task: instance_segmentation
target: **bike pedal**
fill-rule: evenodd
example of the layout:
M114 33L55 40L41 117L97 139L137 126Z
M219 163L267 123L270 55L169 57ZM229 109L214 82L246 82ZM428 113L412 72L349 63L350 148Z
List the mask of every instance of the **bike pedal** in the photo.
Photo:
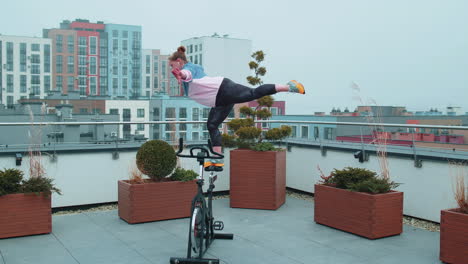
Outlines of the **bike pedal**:
M213 224L213 229L219 231L224 229L224 223L221 221L215 221Z

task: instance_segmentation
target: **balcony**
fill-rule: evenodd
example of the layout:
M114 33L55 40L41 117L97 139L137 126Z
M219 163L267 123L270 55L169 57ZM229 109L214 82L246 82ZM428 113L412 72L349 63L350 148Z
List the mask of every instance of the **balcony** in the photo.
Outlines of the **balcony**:
M368 239L314 223L313 185L319 180L317 165L326 173L335 168L350 166L369 168L378 171L379 163L375 153L376 147L373 143L333 141L318 138L306 139L298 138L281 143L287 150L286 183L289 193L285 204L275 211L229 208L229 197L223 196L229 189L229 151L225 151L225 170L219 173L215 191L221 192L219 197L213 202L215 218L224 221L225 231L234 233L234 241L214 241L206 256L212 258L219 258L226 263L439 263L439 233L428 231L412 225L405 225L402 235L373 240ZM115 141L67 142L66 134L63 143L47 143L42 147L44 164L48 176L53 178L64 195L52 195L52 206L56 212L53 216L53 229L51 234L7 239L0 240L1 263L168 263L170 257L186 255L186 243L189 218L131 225L120 219L116 211L117 191L117 180L129 178L128 168L134 161L135 154L142 142L120 140L118 136ZM444 150L425 147L389 145L387 148L391 179L403 184L397 189L404 192L404 214L415 219L424 219L431 223L439 222L440 210L455 207L447 159L468 160L468 152L460 150ZM28 144L9 144L0 141L0 166L7 168L17 168L27 171L28 165L25 157L22 166L15 166L14 154L27 151ZM156 125L170 123L187 123L187 131L191 131L191 124L204 122L194 121L148 121L142 122L83 122L78 125L90 129L95 126L94 132L107 131L100 126L118 126L139 124ZM90 210L71 213L72 208L94 207L103 204L110 206L105 210ZM0 123L3 131L11 132L13 127L19 128L21 124ZM181 159L182 167L196 170L196 162ZM353 156L357 150L365 151L368 156L363 162ZM49 126L58 129L71 123L50 122ZM28 133L16 133L25 138ZM23 126L30 126L26 121ZM120 153L116 158L114 152Z

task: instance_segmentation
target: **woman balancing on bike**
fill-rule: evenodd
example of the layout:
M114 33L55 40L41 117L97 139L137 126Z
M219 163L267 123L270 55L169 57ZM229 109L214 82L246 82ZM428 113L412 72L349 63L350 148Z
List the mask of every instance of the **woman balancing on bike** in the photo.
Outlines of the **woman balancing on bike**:
M225 120L235 104L239 103L243 103L258 99L264 96L274 94L280 92L289 92L305 94L304 86L300 83L294 80L290 81L285 85L277 84L265 84L261 85L256 88L250 88L236 83L227 78L221 77L210 77L206 75L202 66L188 62L185 54L186 48L181 45L169 58L169 62L172 69L172 73L178 79L179 83L183 82L185 94L200 104L211 107L207 122L207 126L213 146L213 150L218 153L221 153L221 135L218 129L219 125ZM217 163L221 161L211 161Z

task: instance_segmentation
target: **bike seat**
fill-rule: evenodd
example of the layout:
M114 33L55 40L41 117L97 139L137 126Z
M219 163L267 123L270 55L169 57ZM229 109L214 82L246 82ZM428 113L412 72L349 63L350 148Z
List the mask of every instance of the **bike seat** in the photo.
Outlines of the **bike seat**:
M207 161L209 162L205 162L204 165L205 171L223 171L223 169L224 163L214 163Z

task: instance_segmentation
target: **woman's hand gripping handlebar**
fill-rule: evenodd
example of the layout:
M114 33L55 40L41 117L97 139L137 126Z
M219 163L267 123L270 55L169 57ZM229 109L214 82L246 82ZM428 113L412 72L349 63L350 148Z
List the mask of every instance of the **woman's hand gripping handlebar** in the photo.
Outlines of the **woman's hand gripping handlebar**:
M208 148L205 146L194 146L190 148L190 155L182 154L183 148L183 138L179 138L179 149L176 154L176 155L180 157L193 158L206 158L219 159L223 159L224 155L221 154L216 152L212 149L211 140L208 140ZM194 150L198 150L201 151L195 154L194 155Z

